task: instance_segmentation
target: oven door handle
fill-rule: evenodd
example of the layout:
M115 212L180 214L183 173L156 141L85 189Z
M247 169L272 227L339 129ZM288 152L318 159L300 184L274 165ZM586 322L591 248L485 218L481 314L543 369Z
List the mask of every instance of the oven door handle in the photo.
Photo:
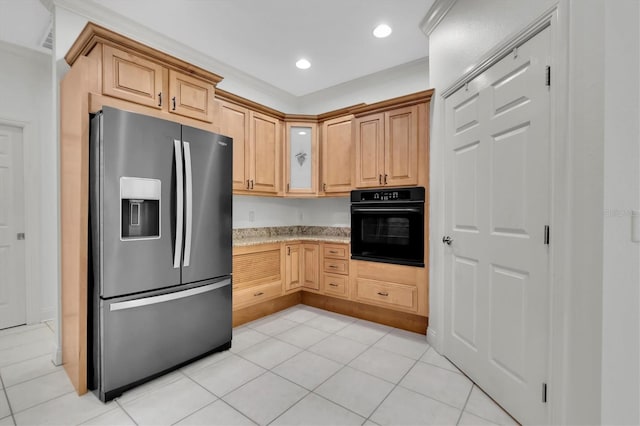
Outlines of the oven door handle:
M418 214L422 213L422 208L410 207L401 208L403 207L393 208L383 208L361 207L352 207L352 213L383 213L381 214L388 213L418 213Z

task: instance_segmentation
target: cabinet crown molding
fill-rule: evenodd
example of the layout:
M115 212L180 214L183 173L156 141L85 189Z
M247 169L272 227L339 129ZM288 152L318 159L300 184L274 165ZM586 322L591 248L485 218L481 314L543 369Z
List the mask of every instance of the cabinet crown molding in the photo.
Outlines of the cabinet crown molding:
M434 93L434 89L427 90L407 95L394 98L371 104L366 105L349 110L356 118L365 115L382 112L393 109L410 106L429 101Z
M95 46L100 43L116 47L125 49L144 56L153 60L191 75L210 82L216 85L223 80L223 77L150 47L98 25L92 22L88 22L78 37L65 56L66 62L71 66L82 56L88 55Z

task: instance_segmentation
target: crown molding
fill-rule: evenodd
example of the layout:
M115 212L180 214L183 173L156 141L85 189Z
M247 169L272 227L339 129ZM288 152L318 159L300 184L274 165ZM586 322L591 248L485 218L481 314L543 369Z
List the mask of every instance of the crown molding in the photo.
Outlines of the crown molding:
M452 7L455 4L456 0L436 0L431 7L423 19L420 23L419 26L422 31L428 38L431 34L446 15Z
M41 0L47 2L52 2L55 7L83 17L89 21L118 33L125 37L135 40L139 43L180 59L203 69L224 77L224 81L234 80L255 90L278 99L282 99L284 103L295 104L297 99L295 96L216 59L171 38L161 33L144 26L128 17L119 14L99 4L82 0Z

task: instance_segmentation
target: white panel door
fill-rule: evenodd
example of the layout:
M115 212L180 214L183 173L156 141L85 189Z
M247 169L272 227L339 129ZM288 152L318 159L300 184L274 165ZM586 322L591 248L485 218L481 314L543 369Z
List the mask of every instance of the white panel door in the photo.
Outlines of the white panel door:
M448 98L445 103L447 157L445 167L446 231L453 241L445 250L445 354L522 424L544 424L548 422L546 405L542 400L542 386L547 380L549 301L549 246L545 244L545 226L549 224L550 213L549 142L550 136L549 89L546 85L546 67L548 63L550 32L547 28Z
M0 329L18 325L26 324L25 275L24 241L18 239L18 234L24 232L24 192L22 131L18 128L0 125Z

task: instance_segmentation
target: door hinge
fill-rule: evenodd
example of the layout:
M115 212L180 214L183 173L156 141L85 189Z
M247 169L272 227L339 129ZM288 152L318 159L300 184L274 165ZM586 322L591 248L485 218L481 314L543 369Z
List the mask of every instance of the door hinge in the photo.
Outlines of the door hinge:
M551 68L550 66L546 66L546 70L545 85L549 87L550 87L551 83Z
M547 385L546 383L542 383L542 401L543 403L547 403Z
M545 245L549 245L550 243L550 229L549 225L545 225L544 230L544 243Z
M17 240L25 240L25 233L21 232L22 233L17 233L16 238L17 236Z

